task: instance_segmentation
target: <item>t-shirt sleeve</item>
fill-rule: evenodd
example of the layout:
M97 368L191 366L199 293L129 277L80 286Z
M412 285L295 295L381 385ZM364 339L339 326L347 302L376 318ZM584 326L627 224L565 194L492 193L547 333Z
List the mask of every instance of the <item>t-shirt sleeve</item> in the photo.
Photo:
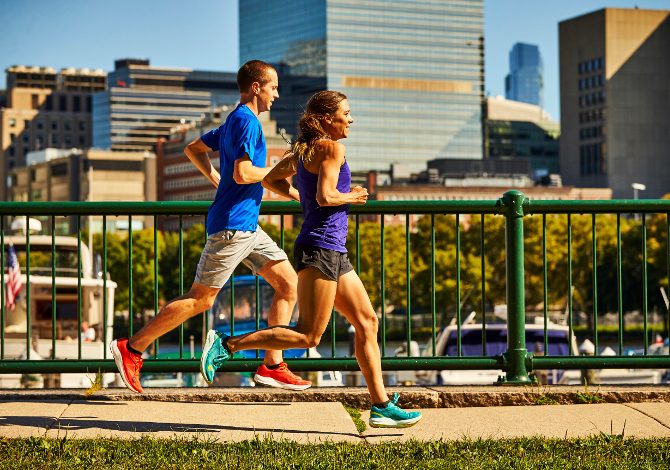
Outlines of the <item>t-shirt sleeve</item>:
M245 120L241 125L235 140L235 159L238 159L247 154L253 163L257 144L260 137L261 129L258 123L251 120Z
M219 151L220 136L221 132L221 127L211 130L200 137L201 141L211 149L214 151Z

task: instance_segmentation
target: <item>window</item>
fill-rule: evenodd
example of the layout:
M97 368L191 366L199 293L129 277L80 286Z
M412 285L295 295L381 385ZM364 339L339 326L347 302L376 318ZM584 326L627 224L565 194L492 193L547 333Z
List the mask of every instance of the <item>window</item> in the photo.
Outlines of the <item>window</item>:
M29 143L30 139L30 137L28 133L23 133L22 139L25 144Z
M36 124L36 126L38 130L42 130L44 127L44 123L41 121L37 121Z
M65 95L60 95L59 98L59 110L62 111L67 111L67 96Z
M16 138L16 134L12 133L10 133L10 142L15 142Z
M90 95L86 97L86 112L91 113L92 107L92 98Z
M52 121L51 124L51 129L53 130L57 130L58 128L58 122L56 121Z
M45 107L46 111L52 111L53 109L53 97L52 95L48 95L46 98L46 100Z
M31 97L31 101L32 109L38 109L39 107L39 95L35 94L32 94Z
M13 146L9 146L8 149L8 154L13 157L15 154L15 150Z
M58 163L60 164L56 164L51 167L51 172L52 176L64 176L68 174L68 164L66 163Z
M71 122L72 121L66 120L64 123L64 130L66 131L70 131L72 127Z
M80 131L85 131L86 127L86 122L84 121L79 121L78 126Z
M24 120L24 129L30 129L31 121L29 120Z
M74 96L73 99L73 111L76 112L80 112L81 110L81 97L79 96Z

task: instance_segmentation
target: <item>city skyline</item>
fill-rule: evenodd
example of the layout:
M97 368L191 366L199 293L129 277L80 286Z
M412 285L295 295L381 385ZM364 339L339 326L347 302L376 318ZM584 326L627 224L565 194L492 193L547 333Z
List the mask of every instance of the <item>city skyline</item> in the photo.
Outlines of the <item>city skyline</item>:
M155 2L133 2L122 0L109 4L93 3L82 0L68 0L66 9L60 4L45 3L38 0L7 0L0 11L0 20L3 25L0 35L0 68L4 71L7 67L18 64L39 66L100 68L111 72L115 59L127 57L147 58L158 66L224 71L235 71L239 65L238 0L199 0L192 8L184 9L183 4L174 0ZM504 78L508 71L508 53L515 42L525 42L538 45L544 59L545 79L545 108L553 118L559 119L558 50L558 22L603 8L670 9L670 0L567 0L556 5L532 0L486 0L484 4L485 37L486 93L491 96L504 95ZM77 24L76 34L64 33L63 24ZM95 41L83 40L92 33L98 35ZM4 72L0 81L0 89L6 88ZM212 17L218 19L214 25L205 24ZM118 33L117 25L122 25L123 34ZM148 25L152 34L147 34Z

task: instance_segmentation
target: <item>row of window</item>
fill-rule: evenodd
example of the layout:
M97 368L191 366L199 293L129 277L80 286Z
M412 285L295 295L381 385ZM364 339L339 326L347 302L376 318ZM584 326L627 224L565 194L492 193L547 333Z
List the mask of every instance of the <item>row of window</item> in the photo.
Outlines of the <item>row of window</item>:
M47 111L72 112L83 112L92 113L92 99L90 95L88 96L75 95L71 96L66 94L55 95L51 94L46 96L44 103L44 110ZM41 108L40 103L40 94L32 94L31 99L31 107L36 110Z
M197 168L190 162L184 163L166 166L164 172L165 175L168 176L176 175L184 173L188 173L197 171ZM218 159L214 159L216 160L212 160L212 165L218 169L219 167ZM274 164L270 165L274 167Z
M601 175L606 173L606 162L605 155L602 144L599 143L580 146L580 175Z
M586 107L605 103L605 91L600 91L579 96L579 107Z
M87 142L86 136L80 134L75 140L75 137L70 135L65 135L62 140L59 134L49 134L47 139L42 135L35 136L34 145L31 147L27 145L23 146L23 150L21 154L25 156L30 151L47 147L60 147L62 145L66 148L76 145L80 147L85 147L89 145ZM7 155L11 157L15 157L18 147L14 145L10 145L7 149ZM26 139L27 135L24 135L23 140L24 144L29 144L29 140Z
M178 189L194 187L203 186L207 185L208 181L203 177L195 177L193 178L185 178L170 180L165 183L164 188L168 190L173 189Z
M579 115L579 123L595 122L599 121L603 121L603 108L599 109L593 109L588 111L580 112Z
M580 78L578 82L578 86L579 90L586 90L594 88L601 87L604 85L604 77L602 73L597 75L584 78Z
M594 127L589 127L580 129L579 134L581 140L585 140L587 139L603 137L603 126L596 126Z
M58 123L63 122L63 129L67 131L72 131L73 121L69 120L54 120L50 121L51 129L58 130L60 124ZM85 120L75 121L78 123L78 127L80 131L85 131L87 126ZM44 122L40 120L34 120L35 128L40 130L44 128ZM16 127L17 121L15 118L10 118L8 121L8 126L11 128ZM30 129L32 125L33 121L25 119L24 122L24 129Z
M604 69L604 61L603 57L598 57L590 60L582 61L578 63L578 73L581 74Z

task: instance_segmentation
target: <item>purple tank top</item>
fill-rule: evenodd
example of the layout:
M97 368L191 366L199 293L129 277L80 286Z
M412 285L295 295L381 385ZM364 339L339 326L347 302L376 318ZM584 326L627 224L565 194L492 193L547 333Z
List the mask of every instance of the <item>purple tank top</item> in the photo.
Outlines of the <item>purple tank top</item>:
M348 218L349 204L320 207L316 200L318 176L306 170L301 158L297 166L296 186L300 195L300 202L304 218L301 230L296 240L298 244L323 248L343 253L348 252L345 246L348 228ZM344 163L341 167L336 187L339 192L346 193L350 192L351 174L346 158Z

